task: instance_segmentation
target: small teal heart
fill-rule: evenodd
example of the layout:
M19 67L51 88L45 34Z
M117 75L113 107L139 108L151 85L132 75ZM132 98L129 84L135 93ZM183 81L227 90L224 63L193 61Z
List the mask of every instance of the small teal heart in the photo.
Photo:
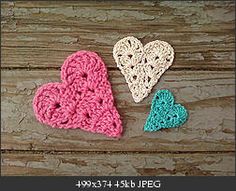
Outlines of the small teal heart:
M157 91L152 101L151 111L148 117L144 127L144 131L150 131L148 132L157 131L163 128L173 128L178 127L185 123L188 117L188 113L184 106L180 104L176 104L174 98L172 94L169 90L161 90Z

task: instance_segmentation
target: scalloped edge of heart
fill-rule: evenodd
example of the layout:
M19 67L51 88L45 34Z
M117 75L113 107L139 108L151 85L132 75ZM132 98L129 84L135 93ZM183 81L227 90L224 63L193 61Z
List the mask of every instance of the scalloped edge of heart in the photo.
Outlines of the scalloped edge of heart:
M167 42L158 40L152 41L144 45L136 38L132 36L128 36L120 40L114 45L113 50L113 57L117 65L121 72L124 76L130 90L135 103L141 102L144 98L148 96L152 89L157 83L160 78L167 69L172 65L174 58L174 50L172 46Z

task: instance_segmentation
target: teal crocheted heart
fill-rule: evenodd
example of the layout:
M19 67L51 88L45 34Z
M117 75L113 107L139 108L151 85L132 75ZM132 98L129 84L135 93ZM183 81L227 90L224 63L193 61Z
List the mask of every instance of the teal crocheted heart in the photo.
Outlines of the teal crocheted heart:
M184 106L183 106L179 104L175 104L175 102L174 98L172 94L169 90L160 90L158 91L157 91L152 101L151 111L148 117L144 127L144 131L148 131L150 132L159 130L162 128L171 128L178 127L185 123L188 117L188 115L187 111Z

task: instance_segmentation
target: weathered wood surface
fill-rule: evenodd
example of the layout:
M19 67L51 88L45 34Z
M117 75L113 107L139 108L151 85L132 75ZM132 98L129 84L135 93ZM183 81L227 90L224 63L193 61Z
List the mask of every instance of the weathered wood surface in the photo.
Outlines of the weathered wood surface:
M234 108L234 99L235 89L234 72L214 72L202 71L186 72L168 71L161 79L159 83L154 89L149 97L139 104L134 103L130 93L123 77L119 71L110 71L109 75L118 109L121 115L124 126L124 135L120 140L116 140L100 135L93 134L79 130L69 130L53 129L37 122L32 110L32 100L34 93L38 86L47 82L54 81L59 81L60 71L2 71L2 107L3 111L2 116L2 146L4 149L45 150L70 150L129 151L185 151L234 150L235 141L234 136L235 133L234 122L235 113ZM173 90L177 102L184 104L189 111L190 117L187 123L180 128L162 131L154 133L143 133L143 126L147 117L154 92L160 88L167 88Z
M10 2L2 3L2 67L19 67L23 68L28 67L32 68L35 67L45 68L52 67L60 67L66 57L73 52L82 49L94 51L98 52L104 59L108 67L116 67L115 63L112 57L112 49L114 44L120 39L128 35L132 35L138 37L144 44L155 39L159 39L167 41L175 47L176 57L176 61L170 69L180 68L191 69L230 69L234 68L235 55L234 46L235 38L234 13L235 11L234 2L161 2L157 3L151 2L137 2L133 1L111 2L61 2L57 3L41 2Z
M234 153L212 154L206 154L208 153L200 154L196 153L191 155L187 154L121 154L117 153L109 154L85 154L81 153L77 154L63 153L45 154L41 153L37 154L27 153L22 153L16 154L8 153L6 154L2 154L2 158L1 162L3 174L12 175L47 175L51 176L58 175L79 175L83 176L90 175L101 175L105 176L114 175L119 175L123 176L132 175L161 176L172 175L181 176L185 175L196 176L224 175L233 176L235 166Z
M234 175L235 171L235 70L235 2L231 1L180 2L126 1L101 2L93 1L60 2L34 1L1 2L1 47L1 78L2 82L1 93L1 109L2 175ZM53 129L37 122L33 114L32 105L32 100L35 90L43 83L54 81L59 81L59 68L67 56L80 49L95 51L99 53L107 65L116 103L124 125L124 135L120 140L112 139L79 130L63 130ZM172 67L165 73L148 98L138 104L134 103L124 79L118 70L112 56L113 45L120 39L129 35L136 36L145 44L156 39L166 40L175 48L175 59ZM186 124L177 129L165 130L154 133L144 133L142 129L150 108L150 105L154 92L161 88L167 88L174 92L177 102L184 104L189 111L190 117Z

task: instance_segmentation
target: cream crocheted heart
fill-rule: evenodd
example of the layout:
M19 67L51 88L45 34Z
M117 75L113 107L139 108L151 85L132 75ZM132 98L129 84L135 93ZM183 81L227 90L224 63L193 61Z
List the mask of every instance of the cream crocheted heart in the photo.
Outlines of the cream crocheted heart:
M153 87L158 81L161 76L171 65L173 61L174 57L174 50L171 45L166 42L157 40L150 42L144 46L142 44L137 38L130 36L119 40L115 45L113 49L113 56L116 62L118 67L123 75L124 75L129 88L132 94L133 98L135 102L139 102L143 100L151 91Z

